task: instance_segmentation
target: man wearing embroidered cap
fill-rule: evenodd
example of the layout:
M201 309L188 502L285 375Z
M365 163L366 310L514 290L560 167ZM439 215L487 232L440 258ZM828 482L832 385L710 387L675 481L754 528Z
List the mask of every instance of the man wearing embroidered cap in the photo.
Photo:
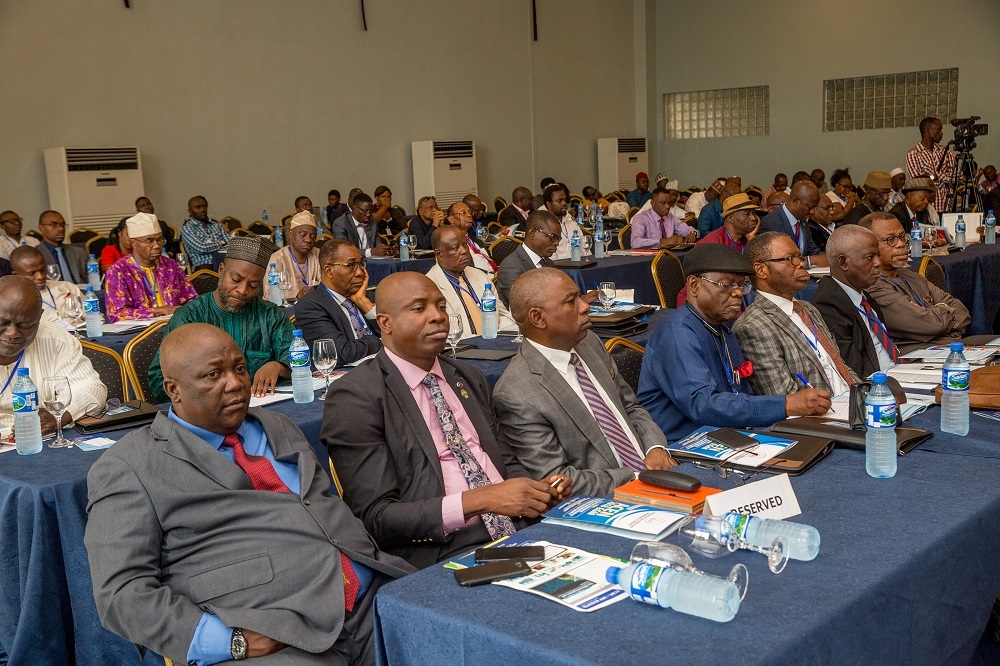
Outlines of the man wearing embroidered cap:
M863 188L865 193L861 200L845 215L841 224L857 224L861 218L873 212L881 212L887 203L892 187L890 174L882 171L868 172Z
M284 291L284 298L289 299L297 299L303 297L311 287L319 283L323 277L319 262L319 249L315 247L317 235L317 230L315 216L307 209L295 214L289 221L288 245L280 249L270 256L269 263L275 263L278 271L291 277L291 287Z
M289 347L292 341L292 324L283 309L258 297L271 256L277 248L266 238L253 235L235 237L231 239L225 260L220 266L218 288L213 292L201 295L177 310L166 327L166 333L187 323L198 322L211 324L226 331L235 341L244 354L253 383L250 389L256 398L272 392L279 380L290 378L290 370L287 364ZM167 402L167 396L163 387L163 379L158 352L150 365L148 376L154 402Z
M902 202L905 196L902 190L906 180L906 174L902 168L896 167L890 173L890 177L891 189L888 201L885 208L887 212L894 206Z
M644 172L639 172L636 176L636 189L627 193L626 200L630 207L640 207L652 197L649 191L649 176Z
M166 242L155 215L141 212L127 219L126 225L132 246L132 254L121 258L110 267L106 274L106 301L108 321L113 322L123 319L133 320L173 314L178 307L198 296L185 273L174 260L161 253Z

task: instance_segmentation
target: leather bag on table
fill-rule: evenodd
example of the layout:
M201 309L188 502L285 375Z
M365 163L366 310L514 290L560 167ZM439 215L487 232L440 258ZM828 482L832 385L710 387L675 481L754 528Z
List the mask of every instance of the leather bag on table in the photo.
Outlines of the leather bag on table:
M970 376L969 397L970 407L974 409L1000 410L1000 366L985 366L971 370ZM935 400L940 405L942 389L939 385L935 390Z

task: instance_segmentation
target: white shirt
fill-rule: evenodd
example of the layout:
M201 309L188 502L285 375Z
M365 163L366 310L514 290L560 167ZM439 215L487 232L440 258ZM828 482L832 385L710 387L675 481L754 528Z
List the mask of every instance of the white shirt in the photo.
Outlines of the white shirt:
M22 245L26 245L34 247L38 246L40 242L36 238L22 234L20 242L15 240L6 234L0 234L0 258L9 259L11 251Z
M784 298L771 293L758 290L758 296L763 296L779 307L789 318L806 338L818 357L831 387L831 393L834 397L850 389L816 337L811 329L793 310L793 301Z
M571 389L580 399L589 412L593 415L593 411L583 392L575 369L570 363L570 355L576 351L570 352L549 348L525 337L525 341L533 345L563 378ZM580 357L580 361L600 396L614 416L636 451L640 459L644 459L646 454L642 450L629 424L617 408L584 360ZM619 465L624 466L615 448L610 446Z
M522 244L522 247L535 267L539 268L544 266L542 258L538 255L526 244Z
M332 294L335 301L340 305L351 324L351 331L355 338L358 339L357 331L354 328L354 320L353 315L345 304L349 299L335 292L327 287L328 293ZM368 321L368 325L370 329L374 330L372 323L376 318L376 307L374 306L367 312L363 313L364 318ZM355 305L359 313L361 310Z
M562 236L557 249L552 258L554 260L571 259L571 241L574 231L578 232L581 244L581 257L589 255L591 253L583 248L583 243L584 233L577 224L575 220L566 212L560 223Z
M873 331L866 314L861 314L862 294L850 286L843 283L835 278L833 278L838 285L843 289L859 312L859 315L874 344L879 364L879 369L883 371L895 366L888 353ZM884 323L880 322L883 328L885 328Z
M79 287L72 283L59 280L46 280L46 287L40 290L43 306L42 319L57 323L64 329L71 330L71 324L62 321L66 314L66 303L74 296L79 299L82 305L83 295Z
M707 203L703 190L690 195L686 203L686 211L695 215L699 215L701 210Z

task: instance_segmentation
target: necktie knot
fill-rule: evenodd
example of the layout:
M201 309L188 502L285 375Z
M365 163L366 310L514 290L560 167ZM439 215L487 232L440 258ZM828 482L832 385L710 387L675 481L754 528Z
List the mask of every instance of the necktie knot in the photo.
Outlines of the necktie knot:
M233 448L243 443L242 442L240 437L236 432L225 435L222 442L222 446L230 448Z

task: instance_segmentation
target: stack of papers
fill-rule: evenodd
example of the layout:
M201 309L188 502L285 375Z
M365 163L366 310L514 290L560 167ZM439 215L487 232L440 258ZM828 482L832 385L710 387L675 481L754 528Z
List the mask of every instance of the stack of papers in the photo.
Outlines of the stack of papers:
M941 383L942 373L941 365L927 364L901 364L887 369L886 374L896 379L904 389L931 390Z
M103 334L123 334L141 331L155 323L161 321L170 320L170 315L161 316L142 320L122 320L112 323L106 323L102 325Z
M546 513L542 521L590 531L603 532L635 540L659 540L677 528L686 514L666 510L646 505L585 496L576 496L564 501Z
M943 364L951 352L949 346L943 345L935 345L927 348L915 350L903 355L902 359L920 359L924 361ZM965 348L963 353L967 361L971 364L983 364L999 351L995 346L970 346ZM994 342L1000 341L998 337Z
M694 455L709 461L730 463L748 467L759 467L794 444L794 440L787 439L750 431L738 431L759 441L757 445L737 450L710 439L708 434L718 429L711 426L702 426L681 440L668 446L668 451L675 451L689 455Z

